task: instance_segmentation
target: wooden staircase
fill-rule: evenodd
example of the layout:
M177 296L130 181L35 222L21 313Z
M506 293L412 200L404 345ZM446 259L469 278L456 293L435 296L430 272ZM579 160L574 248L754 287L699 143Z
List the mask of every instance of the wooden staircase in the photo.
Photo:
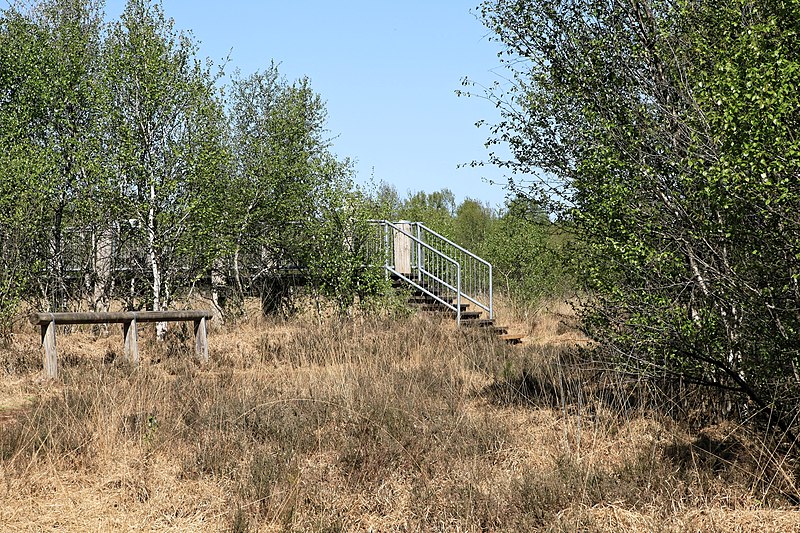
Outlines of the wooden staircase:
M443 294L435 287L423 283L418 287L410 284L396 276L391 276L392 286L399 290L409 291L407 302L411 307L423 312L445 315L456 319L457 313L450 308L443 304L441 300L452 306L457 305L452 297ZM510 345L520 344L525 335L518 333L509 333L507 326L497 324L494 318L482 318L484 314L483 310L474 310L469 303L461 303L460 326L467 328L477 328L490 334ZM433 293L438 299L425 292Z
M460 326L479 329L511 344L521 344L524 335L509 333L508 328L497 324L494 319L492 266L489 262L419 222L404 221L372 220L371 224L374 232L367 241L369 254L374 264L383 266L387 277L398 288L409 292L408 303L421 311L448 315L454 318Z

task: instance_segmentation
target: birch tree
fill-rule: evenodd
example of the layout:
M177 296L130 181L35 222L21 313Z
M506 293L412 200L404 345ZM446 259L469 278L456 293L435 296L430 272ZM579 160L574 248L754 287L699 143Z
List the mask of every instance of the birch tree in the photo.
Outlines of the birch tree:
M506 47L502 55L511 72L510 84L489 89L488 95L503 111L503 120L492 127L492 144L508 144L513 157L492 159L518 175L512 185L548 204L563 218L574 220L582 266L581 277L591 297L584 308L584 325L605 353L629 370L651 377L671 377L713 387L734 395L734 405L764 414L765 419L789 432L797 430L796 396L800 391L800 292L797 285L800 278L800 145L796 135L800 112L800 59L796 49L800 12L796 3L755 0L732 0L712 5L691 0L668 2L653 0L606 3L593 0L491 0L480 6L485 21ZM530 183L519 181L525 175L534 177Z
M47 309L63 309L83 295L91 268L84 260L90 255L87 250L77 249L76 244L92 240L88 234L79 239L70 239L70 234L90 229L98 220L103 202L104 170L99 160L102 107L99 96L100 49L102 22L98 4L90 0L73 0L58 2L50 0L27 6L15 5L4 11L3 91L7 99L3 107L6 154L13 159L7 163L14 169L14 175L7 178L6 186L18 181L10 195L20 195L16 204L30 208L32 199L37 196L36 211L39 215L38 259L46 269L46 275L37 275L36 280Z
M344 186L350 173L349 162L339 160L330 153L325 127L327 115L322 97L313 91L307 78L290 82L283 78L274 64L265 70L245 77L237 75L233 81L230 107L231 141L231 169L227 200L228 233L231 244L231 277L240 301L245 292L259 292L265 312L277 311L283 304L284 289L275 275L281 266L307 266L311 240L322 231L323 211L334 208L335 201L344 197L333 193Z
M120 20L113 25L106 46L107 75L105 80L111 96L111 104L108 141L116 154L114 168L122 205L120 211L127 223L131 238L131 249L145 251L128 257L129 266L139 274L129 281L134 285L133 296L138 294L135 285L143 279L147 281L147 307L157 311L169 305L180 282L189 282L208 268L214 255L213 241L216 212L210 192L218 185L225 163L221 107L217 99L210 67L196 58L196 47L187 35L176 33L171 20L166 18L159 4L152 5L144 0L130 0ZM166 324L159 324L157 328L159 338L165 332ZM132 297L128 305L141 305Z
M42 269L42 256L36 251L47 245L40 232L43 205L44 205L37 183L47 166L44 150L36 139L27 134L27 125L35 121L43 109L40 83L44 82L38 68L41 49L37 28L17 12L7 9L0 19L0 243L3 266L0 270L0 334L8 333L18 301L37 283L35 278Z

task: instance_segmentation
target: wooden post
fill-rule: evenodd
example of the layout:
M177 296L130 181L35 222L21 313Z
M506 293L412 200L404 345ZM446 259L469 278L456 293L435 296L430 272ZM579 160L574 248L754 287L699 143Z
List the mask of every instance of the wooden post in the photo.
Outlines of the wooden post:
M41 324L41 337L44 350L44 357L43 364L46 377L56 379L58 373L56 343L56 321L53 319L48 322Z
M123 322L124 344L124 358L135 366L138 366L139 361L138 346L138 331L136 318L131 319L133 320Z
M204 317L194 321L195 343L196 353L202 362L208 362L208 348L206 324L206 318Z
M412 271L411 258L412 250L412 246L411 238L405 234L398 231L394 231L394 266L398 273L411 276ZM412 232L411 223L404 221L400 221L395 225L401 230L409 234Z

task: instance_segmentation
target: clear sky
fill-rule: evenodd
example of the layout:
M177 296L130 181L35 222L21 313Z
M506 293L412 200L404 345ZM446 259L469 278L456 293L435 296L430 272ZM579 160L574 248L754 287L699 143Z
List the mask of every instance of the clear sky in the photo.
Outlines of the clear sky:
M201 54L218 64L230 55L226 73L238 68L245 75L267 68L272 60L279 64L279 71L289 79L308 76L315 91L327 102L328 124L336 155L355 159L358 183L385 181L394 185L403 197L406 191L452 189L458 201L468 196L496 206L502 203L506 193L500 185L488 185L487 178L505 184L502 171L490 166L479 168L457 168L460 164L487 159L484 144L489 131L474 127L479 119L497 120L495 106L481 98L467 98L454 95L464 76L486 85L499 78L498 44L489 41L490 33L475 16L478 0L238 0L218 1L196 0L163 0L164 13L175 20L177 30L191 30ZM117 19L125 6L125 0L106 0L106 18Z

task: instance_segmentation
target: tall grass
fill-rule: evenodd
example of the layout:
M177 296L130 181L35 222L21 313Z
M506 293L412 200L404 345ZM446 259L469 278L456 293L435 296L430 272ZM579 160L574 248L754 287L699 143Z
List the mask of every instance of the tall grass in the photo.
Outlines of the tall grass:
M136 370L119 359L110 344L83 333L59 338L63 359L61 384L39 384L24 364L6 375L7 390L36 398L0 425L3 499L0 521L12 529L33 530L58 526L66 530L111 529L123 523L136 529L261 531L266 530L412 530L475 531L664 529L676 531L702 524L717 511L739 512L743 518L766 512L762 519L784 526L790 518L777 508L789 505L783 494L793 491L791 467L775 449L765 462L769 444L739 426L718 424L695 433L665 414L658 391L596 367L568 345L541 338L513 348L479 332L457 330L452 323L417 315L392 321L383 319L255 321L211 333L211 363L201 366L192 356L189 337L178 330L166 343L142 341L143 364Z

